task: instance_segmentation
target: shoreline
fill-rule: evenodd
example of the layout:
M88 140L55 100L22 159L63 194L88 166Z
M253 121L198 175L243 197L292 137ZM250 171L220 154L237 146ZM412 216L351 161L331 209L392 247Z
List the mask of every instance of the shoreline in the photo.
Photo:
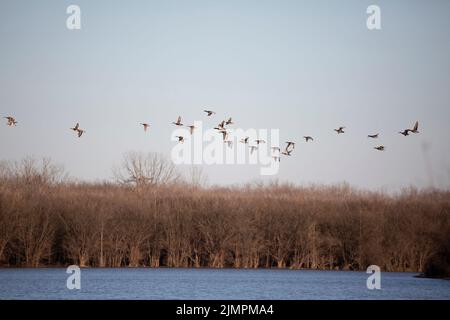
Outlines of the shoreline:
M345 270L341 269L337 270L323 269L299 268L267 268L263 267L259 268L242 268L224 267L220 268L206 267L149 267L142 266L136 267L100 267L84 266L79 269L92 269L105 270L112 269L116 270L123 269L121 270L130 269L151 269L155 270L159 269L172 270L222 270L230 271L231 270L241 271L245 270L252 271L262 270L267 271L310 271L333 272L345 272L366 273L366 270ZM404 273L416 274L412 277L422 279L429 279L446 280L450 281L450 277L427 276L423 273L416 271L382 271L382 273L399 273L406 274ZM69 266L40 266L36 267L16 266L0 266L0 270L19 269L23 270L42 269L65 269Z
M145 269L155 269L192 270L257 270L270 270L275 271L279 270L286 271L315 271L338 272L361 272L366 273L366 270L349 270L339 269L335 270L325 269L299 268L280 268L276 267L270 268L263 267L257 268L246 268L224 267L168 267L164 266L160 267L149 267L145 266L131 267L126 266L118 267L100 267L84 266L79 268L82 269ZM50 266L46 266L41 266L36 267L18 266L0 266L0 270L5 269L65 269L70 265L64 266L60 266L54 265ZM413 273L417 274L417 277L422 277L420 272L412 271L381 271L384 273Z

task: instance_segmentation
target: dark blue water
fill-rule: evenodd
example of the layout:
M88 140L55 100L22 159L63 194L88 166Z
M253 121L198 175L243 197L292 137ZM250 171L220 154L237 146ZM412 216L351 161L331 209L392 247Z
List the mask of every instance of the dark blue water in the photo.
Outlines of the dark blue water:
M366 284L368 274L362 272L328 271L289 270L181 269L81 269L81 290L69 290L65 284L69 276L64 269L0 269L0 299L252 299L422 299L450 299L450 281L446 280L415 278L415 273L381 273L381 290L368 290Z

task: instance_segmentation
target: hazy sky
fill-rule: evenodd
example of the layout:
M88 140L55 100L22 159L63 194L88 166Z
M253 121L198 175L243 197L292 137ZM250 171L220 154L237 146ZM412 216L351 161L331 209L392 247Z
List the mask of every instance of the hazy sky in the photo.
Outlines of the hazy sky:
M125 151L154 151L169 154L175 143L170 140L173 127L170 123L180 114L189 122L205 119L202 107L211 106L218 114L206 123L212 126L231 115L239 128L279 128L282 141L289 139L300 142L292 157L283 159L277 178L301 184L347 182L360 187L391 190L410 185L426 187L434 180L435 186L446 187L450 186L450 18L450 1L383 1L379 0L331 1L192 0L166 1L36 1L0 0L0 115L15 115L20 124L16 128L0 125L0 159L17 160L27 155L46 156L63 165L72 176L92 180L112 178L112 166L119 163ZM258 166L214 166L204 167L211 183L240 183L261 179ZM366 27L366 9L371 3L381 6L382 31L369 31ZM81 7L82 30L71 31L66 28L66 7L74 3ZM415 120L421 121L420 134L405 138L396 132L413 125ZM68 128L78 121L87 132L80 140ZM139 124L142 120L151 123L151 131L145 135ZM342 125L348 128L346 134L338 136L332 129ZM366 134L378 132L382 135L378 141L368 140ZM300 138L306 134L314 136L315 142L307 144ZM378 144L386 145L386 151L381 153L372 148ZM423 151L428 143L429 166Z

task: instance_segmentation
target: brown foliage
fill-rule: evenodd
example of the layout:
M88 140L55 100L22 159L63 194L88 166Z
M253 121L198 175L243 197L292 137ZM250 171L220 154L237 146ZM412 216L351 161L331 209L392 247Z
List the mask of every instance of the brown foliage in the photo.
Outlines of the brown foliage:
M424 271L430 258L437 260L442 257L443 247L450 229L450 192L433 190L428 191L406 190L396 196L354 190L346 185L329 187L323 186L300 187L278 184L223 188L216 187L206 188L176 182L152 184L143 189L121 184L102 184L70 183L52 176L57 171L24 170L33 174L18 174L13 170L0 170L0 263L6 266L25 266L77 264L81 266L109 267L138 266L258 268L262 267L364 270L370 264L379 265L384 271ZM33 177L33 175L51 176L45 179Z

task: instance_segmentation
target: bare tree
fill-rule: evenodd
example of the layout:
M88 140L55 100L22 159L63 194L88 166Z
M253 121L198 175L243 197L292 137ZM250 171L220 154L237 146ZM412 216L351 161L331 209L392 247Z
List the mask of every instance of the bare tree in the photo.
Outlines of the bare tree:
M34 157L27 157L19 161L17 161L9 164L11 173L10 176L18 183L24 183L30 187L43 186L47 186L62 182L67 178L63 167L52 163L51 158L46 158L38 159Z
M17 227L17 215L13 208L11 209L8 204L4 196L0 195L0 263L3 259L5 250L7 246L14 237L14 233Z
M164 156L160 154L152 152L146 154L138 152L130 152L125 154L124 154L122 163L120 167L115 169L114 172L115 177L118 182L124 184L129 184L140 187L160 185L173 183L179 180L180 176L172 162Z
M3 180L7 180L11 178L11 171L10 164L6 161L0 161L0 180L5 181Z
M88 202L85 198L84 202L78 201L69 209L65 208L68 212L62 214L62 219L61 219L64 230L63 248L68 258L72 260L72 262L77 264L82 267L88 266L92 261L95 254L96 246L96 242L99 236L99 230L100 232L98 213L94 208L95 204Z
M25 205L18 211L19 216L16 232L16 239L14 247L15 252L19 254L24 261L24 264L29 267L38 267L45 256L50 260L52 243L55 230L55 224L48 209L39 204L39 199L32 199L35 201L27 201Z

